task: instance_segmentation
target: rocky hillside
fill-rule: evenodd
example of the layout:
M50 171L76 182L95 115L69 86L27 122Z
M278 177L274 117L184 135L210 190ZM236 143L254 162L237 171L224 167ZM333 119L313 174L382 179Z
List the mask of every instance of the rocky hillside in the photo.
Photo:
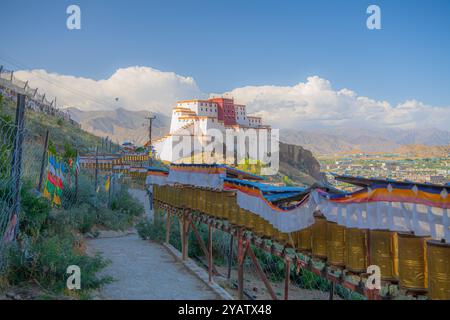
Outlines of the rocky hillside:
M301 146L283 143L281 141L280 146L280 174L289 177L289 179L296 183L310 185L317 181L323 181L325 180L324 176L320 173L320 165L316 158L313 155L311 151L305 149Z

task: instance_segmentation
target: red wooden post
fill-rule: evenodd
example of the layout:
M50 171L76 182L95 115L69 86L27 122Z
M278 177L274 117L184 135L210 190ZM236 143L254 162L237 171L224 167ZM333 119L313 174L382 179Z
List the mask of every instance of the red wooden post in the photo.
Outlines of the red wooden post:
M187 259L188 257L188 235L190 223L188 218L187 215L187 210L183 210L181 214L182 220L182 257L183 261Z
M197 229L194 223L193 224L193 220L190 221L190 226L199 244L201 249L202 249L203 253L206 258L209 258L209 252L206 246ZM214 265L213 263L212 265L212 270L214 274L219 274Z
M209 224L208 227L208 266L209 280L210 284L212 282L213 264L213 256L212 249L213 251L212 240L212 234L213 230L211 224Z
M166 209L166 238L165 240L166 244L169 244L170 240L170 226L171 222L170 211Z
M232 258L233 254L233 247L234 237L232 233L231 232L230 237L229 251L228 260L228 266L227 275L227 279L230 279L231 277Z
M290 275L290 259L286 257L285 260L285 281L284 296L284 300L288 300L289 298L289 293Z
M238 244L237 260L238 264L238 300L243 300L244 280L244 265L245 255L243 239L242 235L242 231L240 228L237 230Z

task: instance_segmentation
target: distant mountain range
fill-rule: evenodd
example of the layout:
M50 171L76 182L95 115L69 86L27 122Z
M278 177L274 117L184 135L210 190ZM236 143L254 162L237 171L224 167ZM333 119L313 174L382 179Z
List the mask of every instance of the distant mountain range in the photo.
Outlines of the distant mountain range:
M316 154L331 154L335 153L359 151L364 152L393 152L399 150L406 145L431 146L443 146L450 145L450 132L437 129L409 130L397 129L375 129L355 128L352 127L348 128L319 129L314 131L306 131L287 129L280 130L280 140L286 143L300 145Z
M98 136L111 138L115 142L123 143L126 140L131 141L141 146L148 141L148 122L145 118L149 116L149 112L145 111L132 111L121 108L115 110L105 111L84 111L74 108L69 108L68 111L72 118L81 124L81 128ZM170 121L169 117L159 113L151 113L157 118L153 121L152 130L152 138L157 138L169 132Z
M346 127L342 128L307 130L280 129L280 140L285 143L300 146L316 154L330 154L346 152L392 152L400 150L407 150L412 151L420 149L421 153L426 152L423 146L443 146L450 145L450 131L435 129L412 130L392 129L371 129L365 128ZM140 146L148 141L148 122L145 118L150 114L146 111L132 111L122 108L109 111L84 111L74 108L67 109L73 118L80 123L83 129L99 136L108 136L115 142L122 142L129 139ZM170 118L162 113L152 113L157 117L153 123L153 137L156 138L169 133ZM422 146L417 149L411 145Z

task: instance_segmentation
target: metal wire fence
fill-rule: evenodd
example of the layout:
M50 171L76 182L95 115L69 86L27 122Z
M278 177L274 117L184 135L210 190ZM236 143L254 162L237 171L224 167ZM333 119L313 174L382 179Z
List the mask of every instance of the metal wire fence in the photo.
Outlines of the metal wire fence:
M10 70L7 70L0 66L0 94L5 97L15 101L17 97L17 93L23 94L27 96L26 107L32 110L50 115L59 117L68 121L75 125L80 126L71 118L69 113L58 108L56 102L56 98L50 101L45 94L38 93L38 89L30 87L27 82L21 80L14 76L14 72Z
M76 164L78 152L87 152L86 147L79 147L68 144L61 146L62 138L55 136L62 131L54 130L46 131L39 127L39 122L29 114L36 111L26 109L21 117L22 121L19 129L14 115L17 111L17 107L12 107L12 101L18 101L7 96L0 95L0 144L0 246L13 239L16 233L20 214L20 190L22 185L26 183L33 189L45 196L51 201L52 205L67 209L79 204L81 198L86 199L95 195L99 203L110 203L119 189L119 175L108 172L91 172L87 170L82 171ZM103 143L98 149L99 152L106 152L111 149L111 144ZM53 178L57 178L60 184L56 191L49 182ZM107 180L111 190L107 193L98 191L104 191ZM14 166L20 156L20 166ZM19 137L21 142L21 147L17 144ZM55 145L54 141L60 141L59 145ZM24 105L29 99L24 99ZM99 189L95 190L95 184Z
M17 176L19 172L13 170L13 163L15 155L15 151L14 144L16 135L19 134L18 129L12 119L5 117L0 117L0 139L1 143L0 150L0 243L3 243L3 238L8 227L8 225L12 218L15 207L16 209L15 202L16 202L15 195L15 184Z

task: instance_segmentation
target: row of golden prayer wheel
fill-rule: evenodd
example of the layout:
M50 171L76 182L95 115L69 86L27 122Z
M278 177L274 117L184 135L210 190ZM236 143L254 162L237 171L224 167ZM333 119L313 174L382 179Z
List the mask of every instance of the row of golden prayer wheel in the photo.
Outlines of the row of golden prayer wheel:
M122 156L121 158L113 160L117 162L117 164L125 162L142 162L150 160L148 155L125 155L127 156Z
M431 240L426 237L418 237L411 234L393 232L385 230L370 230L344 227L317 215L313 225L303 230L291 233L282 233L275 228L265 219L247 210L242 209L237 205L235 192L225 191L221 192L189 187L154 186L154 199L177 208L188 208L217 218L226 220L233 225L244 227L259 236L271 239L285 245L290 245L298 251L326 261L330 265L342 268L354 273L365 273L369 265L376 265L380 268L382 280L394 282L398 282L402 288L412 291L427 292L430 299L450 299L450 245Z
M96 167L100 169L110 170L114 167L113 166L112 162L104 163L100 163L96 164L95 160L94 162L84 163L82 165L83 168L91 169L95 169Z

